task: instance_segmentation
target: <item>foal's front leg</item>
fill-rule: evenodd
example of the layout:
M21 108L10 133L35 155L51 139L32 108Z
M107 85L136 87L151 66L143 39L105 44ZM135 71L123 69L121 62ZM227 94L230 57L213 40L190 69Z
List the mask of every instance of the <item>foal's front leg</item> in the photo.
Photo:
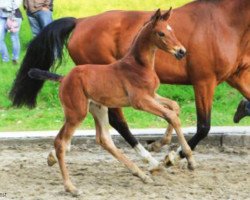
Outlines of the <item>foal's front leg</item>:
M168 144L170 144L172 138L173 128L171 124L169 124L167 129L163 137L163 138L160 139L148 145L148 150L152 151L159 152L162 147ZM157 94L155 98L157 101L158 102L165 107L169 108L171 110L176 112L177 116L179 116L180 108L177 102L174 101L170 99L166 98L163 97Z
M137 109L145 111L161 117L167 121L172 125L175 130L180 144L186 156L188 163L188 165L189 169L193 169L195 164L194 158L193 158L191 149L187 143L187 142L181 130L181 127L180 120L175 112L163 106L157 102L157 100L152 97L148 95L149 96L141 96L132 100L132 106Z

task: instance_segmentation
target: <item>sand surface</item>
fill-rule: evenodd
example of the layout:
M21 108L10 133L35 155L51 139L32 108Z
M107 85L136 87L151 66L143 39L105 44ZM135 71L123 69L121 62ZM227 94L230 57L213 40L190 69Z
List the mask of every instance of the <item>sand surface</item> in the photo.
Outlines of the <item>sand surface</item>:
M112 199L122 200L155 199L159 200L168 199L182 199L189 200L198 199L234 199L241 200L250 199L250 149L241 148L199 146L194 154L197 164L195 171L189 171L186 166L186 160L182 161L176 166L165 168L163 172L153 176L154 183L148 184L142 183L140 179L132 175L126 168L100 147L92 142L85 144L72 145L72 151L68 154L66 158L70 173L73 182L82 193L79 197L73 197L64 191L61 175L59 169L58 164L52 167L48 167L46 159L47 155L51 148L51 144L37 143L26 145L19 144L7 145L1 144L0 149L0 199L22 199L26 200L37 199L56 200L73 199L96 200ZM148 169L148 165L142 162L132 149L123 143L116 145L145 171ZM162 159L170 149L169 147L165 147L161 152L152 154L159 160ZM173 145L171 149L176 147Z

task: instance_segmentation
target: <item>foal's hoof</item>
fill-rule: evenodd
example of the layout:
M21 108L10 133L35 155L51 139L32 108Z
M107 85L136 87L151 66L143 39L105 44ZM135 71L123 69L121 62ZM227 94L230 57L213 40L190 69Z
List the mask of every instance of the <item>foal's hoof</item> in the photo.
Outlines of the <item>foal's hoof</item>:
M175 165L176 163L175 158L175 154L177 154L173 151L171 151L165 158L163 162L166 167Z
M66 192L69 192L73 197L77 197L81 195L81 192L78 190L76 189L72 191L67 191L66 189Z
M70 187L65 187L65 191L68 192L74 197L80 196L81 193L76 187L72 186Z
M72 191L71 193L73 197L77 197L81 195L81 192L80 191L76 189L77 190Z
M57 164L57 161L52 152L50 152L47 158L48 167L49 166L53 166L56 162Z
M153 181L149 176L145 175L142 177L141 176L142 181L147 184L152 183L153 183Z
M196 162L193 160L189 161L188 162L188 166L187 166L189 170L193 170L192 171L196 168Z
M149 171L152 175L156 175L164 171L163 166L159 166L155 167L149 170Z
M150 144L147 145L147 150L150 151L156 152L160 152L162 146L159 142L155 141L157 142L154 142Z

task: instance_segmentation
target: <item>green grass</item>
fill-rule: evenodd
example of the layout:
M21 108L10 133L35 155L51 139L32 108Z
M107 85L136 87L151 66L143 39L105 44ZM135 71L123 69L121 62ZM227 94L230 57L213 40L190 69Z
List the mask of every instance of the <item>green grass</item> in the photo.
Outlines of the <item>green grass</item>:
M58 98L58 83L47 82L41 92L38 99L38 105L33 111L26 108L18 109L11 107L11 103L8 98L8 93L18 68L10 63L6 64L0 62L0 121L0 131L35 130L59 129L63 122L63 113ZM112 0L90 0L74 0L69 4L67 0L55 1L54 14L54 19L67 16L82 17L93 15L109 10L119 9L130 10L156 10L157 8L168 9L170 6L177 7L191 1L183 0L149 0L145 1L139 0L128 0L124 1ZM233 125L232 118L235 110L240 99L242 98L240 94L225 84L222 84L217 88L214 100L214 104L212 114L212 125ZM159 90L159 94L175 100L181 105L181 118L183 126L196 126L196 114L194 100L193 90L191 86L162 85ZM165 121L152 115L142 112L136 111L130 108L125 108L125 115L130 127L136 128L155 127L166 127ZM23 11L24 18L20 35L22 43L22 57L24 56L27 45L31 38L31 33L25 13ZM61 74L66 74L73 65L69 55L57 72ZM94 127L92 118L88 115L81 128L89 129ZM240 125L248 125L250 120L245 118ZM10 45L9 36L6 42Z

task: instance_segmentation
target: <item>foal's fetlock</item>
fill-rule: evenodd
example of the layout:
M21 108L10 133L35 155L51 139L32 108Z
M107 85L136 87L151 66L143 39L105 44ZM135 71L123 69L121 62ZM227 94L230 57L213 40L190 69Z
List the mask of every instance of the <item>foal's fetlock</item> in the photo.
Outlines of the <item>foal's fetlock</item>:
M53 154L53 152L50 152L47 158L47 162L48 166L53 166L56 162L57 164L57 160Z

